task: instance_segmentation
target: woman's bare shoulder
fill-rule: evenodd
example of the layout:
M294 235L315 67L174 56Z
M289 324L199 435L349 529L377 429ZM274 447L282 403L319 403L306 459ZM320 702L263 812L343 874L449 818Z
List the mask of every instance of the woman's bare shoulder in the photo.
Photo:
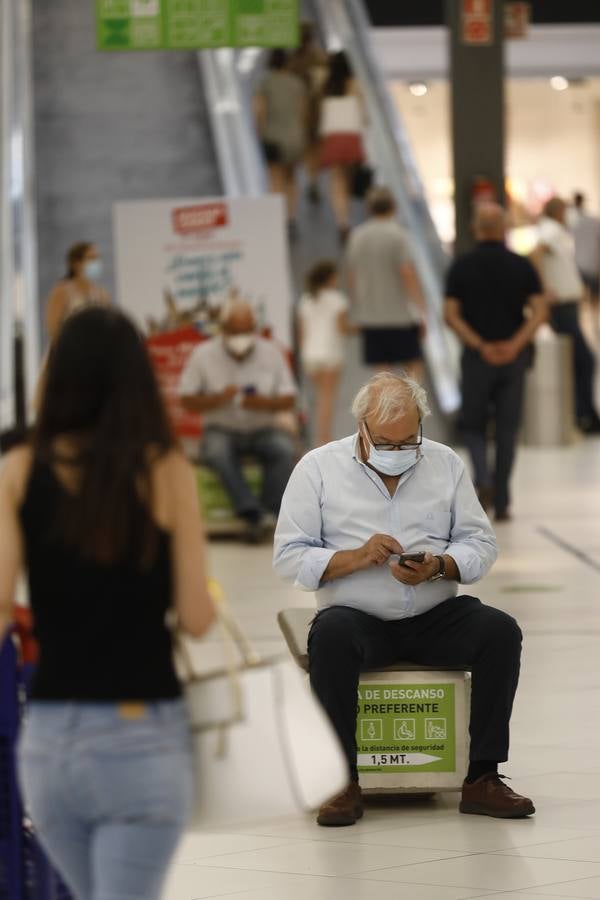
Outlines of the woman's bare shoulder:
M70 296L72 289L71 283L65 279L61 279L55 283L50 292L47 300L58 300Z
M177 510L193 492L197 490L193 466L188 461L181 450L175 448L155 458L151 463L152 478L154 486L155 504L155 512L164 527L172 528L176 520Z
M193 467L186 457L182 450L178 448L173 448L158 458L154 464L156 471L162 473L164 477L170 480L178 481L182 479L189 479L191 473L193 473Z
M9 451L3 458L0 465L0 477L4 488L16 505L20 505L24 497L33 461L33 451L30 445L24 444Z

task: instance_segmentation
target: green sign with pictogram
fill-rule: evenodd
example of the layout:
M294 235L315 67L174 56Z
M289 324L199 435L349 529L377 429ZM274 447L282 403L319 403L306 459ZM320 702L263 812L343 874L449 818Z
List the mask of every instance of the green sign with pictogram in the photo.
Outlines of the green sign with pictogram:
M298 45L299 33L299 0L96 0L97 31L98 49L105 51L174 49L185 50L225 47L294 47Z
M402 684L366 682L359 685L357 727L358 768L360 772L383 771L393 773L412 771L454 772L456 767L455 702L454 684L441 683Z

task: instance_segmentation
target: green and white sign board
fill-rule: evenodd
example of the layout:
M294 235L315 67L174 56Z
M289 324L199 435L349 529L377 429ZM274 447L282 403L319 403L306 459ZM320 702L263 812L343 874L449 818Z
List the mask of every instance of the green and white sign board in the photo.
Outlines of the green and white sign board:
M358 694L357 739L359 772L452 772L456 771L455 687L453 683L425 683L411 684L367 681L360 684Z
M184 50L208 48L257 46L264 47L297 47L299 35L299 0L96 0L98 49L105 51L151 50L165 49Z

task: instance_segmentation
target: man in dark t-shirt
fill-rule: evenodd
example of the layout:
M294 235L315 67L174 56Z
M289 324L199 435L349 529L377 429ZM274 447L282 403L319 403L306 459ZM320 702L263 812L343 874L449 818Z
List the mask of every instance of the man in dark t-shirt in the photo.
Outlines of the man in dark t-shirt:
M490 203L480 205L475 214L474 228L478 243L475 249L457 259L448 272L446 287L445 318L464 344L462 359L462 424L465 442L472 458L477 489L484 507L494 505L497 521L509 519L509 480L514 460L516 441L521 415L525 372L530 355L529 346L534 333L548 315L546 300L537 272L528 260L510 251L505 245L506 212L499 205ZM496 451L494 478L490 476L487 455L486 433L490 415L494 411Z

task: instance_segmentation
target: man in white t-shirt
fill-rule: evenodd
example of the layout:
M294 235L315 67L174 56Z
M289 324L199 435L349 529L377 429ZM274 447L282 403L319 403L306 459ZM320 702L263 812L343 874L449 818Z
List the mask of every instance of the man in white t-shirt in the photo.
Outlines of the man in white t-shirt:
M543 216L539 224L539 242L532 259L537 265L550 305L550 324L556 333L571 336L573 343L576 418L578 427L586 434L600 434L600 418L595 408L593 394L595 367L595 358L581 330L579 322L579 307L583 296L584 286L576 263L574 240L566 225L567 205L560 197L553 197L545 204Z
M583 281L589 293L591 302L597 307L600 302L600 218L588 213L585 206L585 196L581 193L575 193L574 198L574 207L571 211L569 222L575 241L575 257Z
M236 513L248 523L248 540L257 541L264 532L263 519L266 512L277 515L284 490L296 460L296 450L292 436L277 426L276 414L293 409L297 390L290 368L277 344L256 335L256 315L247 303L236 302L228 306L222 317L223 334L199 345L191 355L182 375L179 390L185 408L202 414L204 431L202 446L202 461L218 474L233 503ZM247 455L257 458L263 468L263 493L260 501L255 497L246 480L242 469L242 458Z

